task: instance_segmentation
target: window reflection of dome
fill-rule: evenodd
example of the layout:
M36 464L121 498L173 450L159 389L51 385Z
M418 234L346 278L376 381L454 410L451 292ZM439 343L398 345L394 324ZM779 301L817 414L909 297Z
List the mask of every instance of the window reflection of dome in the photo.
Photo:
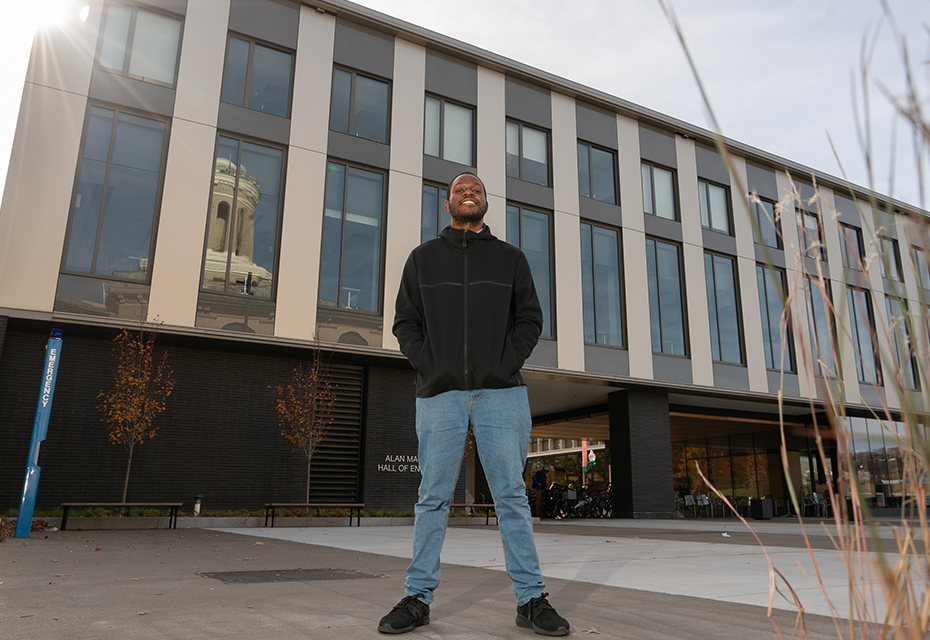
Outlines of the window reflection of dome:
M245 165L238 166L229 158L220 157L216 159L210 224L204 271L204 286L210 289L240 291L248 273L253 273L253 285L248 293L264 297L271 297L272 273L253 262L255 237L256 209L262 196L260 184L256 178L248 175ZM229 281L227 290L227 264ZM233 214L234 200L236 207ZM226 254L231 250L232 256Z

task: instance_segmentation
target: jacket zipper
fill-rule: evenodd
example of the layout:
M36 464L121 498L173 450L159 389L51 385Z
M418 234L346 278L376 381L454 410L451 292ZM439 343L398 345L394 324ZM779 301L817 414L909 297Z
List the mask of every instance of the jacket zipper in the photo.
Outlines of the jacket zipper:
M470 389L469 378L468 355L468 320L469 316L468 297L468 261L467 230L463 230L463 242L462 242L464 257L464 279L463 283L464 307L464 373L465 387Z

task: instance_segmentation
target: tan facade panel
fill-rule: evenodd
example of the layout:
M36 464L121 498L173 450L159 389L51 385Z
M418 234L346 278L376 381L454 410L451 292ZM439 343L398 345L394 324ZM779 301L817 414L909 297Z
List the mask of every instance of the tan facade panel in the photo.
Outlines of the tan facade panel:
M404 133L391 138L391 170L422 176L424 147L423 142L424 95L425 85L426 51L422 46L398 39L394 46L394 71L391 114L391 130Z
M332 61L335 33L335 19L332 15L322 14L307 6L302 6L300 14L300 28L298 32L298 49L296 57L290 138L291 145L322 153L326 152L329 130L329 117L333 70Z
M0 307L48 312L52 310L72 197L86 106L86 97L55 89L27 83L25 87L11 157L0 217Z
M194 327L203 264L204 236L214 171L214 146L216 142L216 130L212 127L175 118L172 125L164 187L152 273L152 284L149 308L149 321L157 318L169 325Z
M185 22L177 84L177 95L174 115L179 118L216 127L222 85L228 32L227 28L230 0L215 0L210 2L190 2Z
M38 30L34 39L32 53L27 70L26 82L86 96L89 88L98 38L98 30L101 20L101 4L95 2L85 21L81 21L76 11L69 11L61 23Z
M419 244L420 212L422 193L422 181L416 177L402 172L392 171L389 180L388 208L385 259L383 316L384 320L383 348L399 351L399 346L391 330L394 320L394 305L402 275L403 267L410 252Z
M319 295L319 267L321 256L326 160L324 155L293 146L289 149L281 240L281 255L278 268L275 331L277 337L308 340L313 339L316 329L317 306Z

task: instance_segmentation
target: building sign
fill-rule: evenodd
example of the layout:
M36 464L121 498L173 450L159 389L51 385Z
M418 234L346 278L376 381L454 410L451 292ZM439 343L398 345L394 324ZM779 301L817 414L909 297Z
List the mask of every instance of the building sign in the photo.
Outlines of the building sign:
M387 454L383 462L378 464L378 472L407 473L413 472L419 473L418 455L393 455Z

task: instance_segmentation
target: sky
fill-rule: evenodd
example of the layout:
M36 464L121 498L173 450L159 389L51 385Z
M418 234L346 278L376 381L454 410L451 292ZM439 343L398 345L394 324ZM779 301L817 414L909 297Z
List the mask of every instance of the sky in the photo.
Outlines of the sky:
M676 16L722 134L729 138L926 209L930 198L922 194L911 130L896 113L887 95L901 97L906 85L900 42L905 41L918 91L930 91L928 59L930 0L886 0L900 37L896 35L879 0L668 0ZM658 0L588 0L576 3L546 0L360 0L360 4L514 60L707 129L713 129L682 46ZM4 0L8 5L0 22L0 87L6 87L0 94L0 185L4 184L32 35L37 24L54 18L58 9L79 11L81 0ZM864 122L868 122L870 145L861 144ZM871 173L864 159L864 148L871 149ZM863 85L868 91L868 101L863 100ZM863 84L863 66L869 71Z

